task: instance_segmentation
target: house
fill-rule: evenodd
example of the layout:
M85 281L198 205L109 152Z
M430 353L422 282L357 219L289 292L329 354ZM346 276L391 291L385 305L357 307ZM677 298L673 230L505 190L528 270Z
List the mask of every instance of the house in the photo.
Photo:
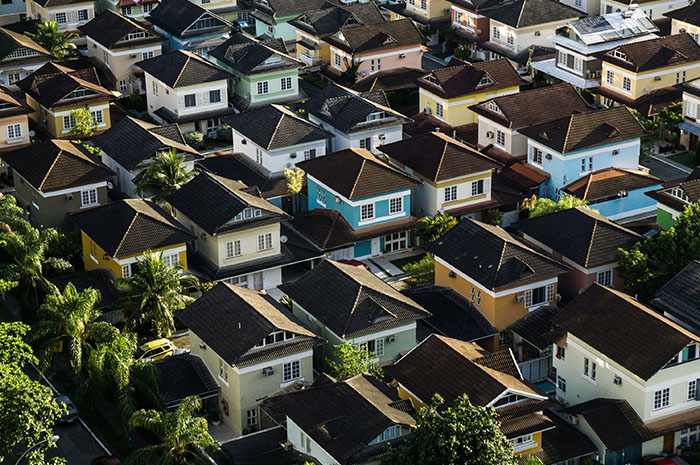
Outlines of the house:
M131 277L135 270L134 265L148 251L159 253L167 266L181 265L183 271L187 271L187 242L194 240L194 236L164 210L151 201L139 199L127 199L72 214L69 219L81 230L81 235L84 267L88 271L101 268L109 269L117 277L126 278Z
M567 306L552 320L557 327L553 335L559 356L552 359L557 378L557 397L568 407L560 411L595 443L600 461L607 464L637 463L646 454L672 453L696 440L694 426L700 423L700 405L696 399L696 375L700 369L698 346L699 338L675 323L619 291L594 284ZM665 341L663 345L656 344L660 337Z
M203 8L216 14L233 24L241 28L248 27L249 14L252 10L252 5L246 0L197 0L194 2Z
M503 59L492 61L472 63L462 62L453 58L448 67L435 70L418 80L419 92L419 109L452 126L456 126L477 122L477 117L469 107L494 97L518 93L519 89L525 82L507 60Z
M256 433L240 437L221 443L221 449L228 457L232 458L236 465L257 465L261 463L268 463L278 465L297 465L304 462L315 463L315 458L291 448L284 447L287 440L287 430L282 426L275 426ZM212 453L214 460L219 460L217 454Z
M360 93L335 84L331 84L311 97L302 107L308 115L310 121L331 132L334 136L331 142L330 152L352 148L360 148L369 150L373 153L378 153L377 146L401 140L403 136L402 125L412 121L390 108L385 93L380 90Z
M72 114L73 110L87 108L90 112L93 120L96 124L95 131L98 133L111 128L110 101L114 99L114 94L103 86L94 67L78 67L74 69L68 66L72 63L47 63L32 74L17 82L17 86L24 92L27 105L33 109L30 118L47 131L54 138L70 137L76 121Z
M554 34L547 38L555 44L556 58L534 62L531 67L545 74L562 81L568 82L580 89L589 89L601 86L602 61L599 54L629 43L651 39L657 37L654 33L659 31L658 27L651 21L640 8L621 11L591 16L572 21L556 29Z
M451 26L460 42L460 45L468 47L471 51L474 58L484 60L486 57L484 52L480 50L478 44L488 42L490 37L490 24L489 17L485 13L506 3L502 0L451 0L451 9L450 13L451 19Z
M283 282L284 270L291 266L299 267L322 256L319 250L282 222L289 217L286 213L263 198L256 187L249 187L237 180L228 179L205 171L199 174L178 190L166 197L172 207L174 216L197 237L190 248L190 270L204 281L223 281L260 290L273 288Z
M574 295L583 291L594 283L624 291L624 282L618 271L619 249L627 250L643 239L641 235L614 223L596 211L585 207L576 207L570 209L532 218L516 223L513 227L523 235L523 240L531 246L544 251L551 257L569 266L571 271L559 277L559 292L563 294Z
M580 178L599 170L612 167L634 170L639 170L640 139L643 132L641 125L629 110L624 106L589 112L576 113L554 120L523 128L519 132L528 138L527 155L527 162L551 175L540 189L541 197L557 198L559 190Z
M161 0L141 0L137 2L136 0L105 0L101 2L100 12L109 11L107 10L119 13L124 16L131 18L137 21L143 21L159 4Z
M471 111L477 115L478 129L478 147L486 147L490 145L514 157L519 157L527 153L527 137L519 133L521 129L568 116L575 112L584 112L590 109L588 105L572 85L567 83L558 84L493 98L469 107Z
M96 8L93 0L30 0L26 2L26 13L28 17L44 22L56 22L58 26L58 32L72 32L95 17ZM84 39L79 38L75 41L84 43Z
M33 111L16 94L4 86L0 85L0 152L17 149L26 146L31 142L29 134L29 114Z
M375 24L382 24L387 21L375 3L362 3L333 5L326 3L321 8L305 12L288 23L296 29L296 38L297 42L296 57L310 67L319 67L324 64L330 64L331 56L329 43L323 39L337 33L343 28Z
M682 8L678 8L663 13L663 16L670 18L672 23L671 34L675 35L676 34L689 33L696 42L700 42L700 6L693 3L688 6Z
M593 208L609 219L622 223L633 221L643 218L654 217L656 210L656 202L645 194L661 187L663 181L642 169L633 170L613 167L594 171L583 176L577 180L562 188L560 192L585 200Z
M289 22L308 11L316 10L328 4L326 0L306 0L303 2L298 2L287 0L253 0L252 3L255 9L249 15L249 17L255 25L255 37L265 36L273 38L281 38L285 43L289 51L295 51L296 47L296 35L295 26Z
M488 350L494 351L507 344L506 330L509 325L523 316L541 306L557 301L559 276L571 270L567 267L541 253L537 252L512 236L501 228L469 219L463 219L437 241L423 246L435 256L435 284L451 288L475 304L479 310L499 332L498 338L483 341L482 345Z
M16 0L7 0L7 3L3 5L0 5L0 15L7 24L14 23L21 21L23 17L26 17L26 5L24 1Z
M657 291L651 303L654 307L661 310L666 317L682 326L695 334L700 333L700 295L700 290L698 286L700 274L700 261L694 260L687 265Z
M468 215L481 217L481 212L490 208L500 207L499 200L492 196L493 172L500 169L503 165L472 148L440 132L434 132L413 138L381 146L379 149L388 156L390 162L408 174L419 179L423 182L413 188L411 210L419 216L431 216L443 211L452 216L459 217Z
M183 160L186 171L193 171L195 161L202 158L195 149L188 146L177 124L159 126L128 116L126 116L111 128L92 140L93 145L99 148L102 154L102 161L116 173L113 182L117 189L129 197L142 197L150 193L140 192L136 186L137 181L142 177L143 173L158 153L174 151L179 154L183 155Z
M240 431L253 432L260 426L258 407L259 400L295 383L313 381L313 348L326 342L306 328L286 309L266 294L226 283L220 283L204 294L185 309L176 313L176 317L190 330L191 355L200 357L220 387L219 398L224 421Z
M326 156L300 162L296 165L307 174L308 213L296 215L292 222L293 226L308 237L325 252L329 252L334 259L345 259L362 258L401 251L409 248L414 240L413 234L418 218L411 215L411 188L419 184L417 180L378 159L365 149L347 149Z
M677 87L682 91L682 102L683 106L682 113L683 120L677 125L681 131L680 138L680 142L691 151L697 150L698 142L698 136L700 136L700 123L698 120L698 109L700 105L700 79L694 79L678 85Z
M221 125L221 118L234 113L228 102L228 79L232 78L229 73L194 53L182 50L178 50L136 63L145 72L145 79L148 113L162 124L166 123L170 124L177 123L183 132L198 131L205 134Z
M117 88L121 94L140 94L146 92L142 87L142 73L138 73L134 65L138 62L161 55L162 51L162 38L138 22L126 16L111 10L105 10L89 22L79 28L87 38L88 49L88 56L108 69L116 78Z
M326 151L333 134L317 125L303 118L296 113L280 105L271 104L225 118L226 122L231 126L233 134L233 150L242 153L272 172L282 172L286 168L292 167L299 161L307 160L326 155Z
M7 86L15 86L17 82L29 75L53 59L51 53L26 36L6 28L0 28L0 47L3 51L0 54L0 84Z
M280 288L292 301L293 312L301 320L307 322L314 332L329 342L316 357L316 369L327 367L327 359L336 360L335 346L347 342L368 350L379 365L390 364L403 353L416 347L416 321L431 316L425 309L364 268L328 260L324 260L294 282L283 284Z
M109 269L94 269L94 270L58 276L50 279L50 282L58 288L59 292L63 293L64 289L69 283L73 284L79 293L89 288L99 291L100 295L100 299L93 307L99 311L103 319L111 324L119 323L124 321L124 315L120 308L121 304L120 300L123 296L122 291L118 288L115 276Z
M46 228L51 227L68 228L67 215L70 212L107 203L107 183L115 173L84 148L77 142L61 140L49 140L44 142L2 154L2 160L11 167L14 174L16 194L21 200L29 214L31 222L36 228Z
M153 24L155 32L164 37L163 47L165 51L187 50L206 57L208 53L226 40L233 27L229 22L212 12L188 0L165 0L149 14L147 20Z
M611 106L623 104L636 109L638 101L652 91L656 91L693 80L700 77L700 46L688 33L684 33L622 45L599 55L602 65L602 85L592 91L601 97L604 105ZM675 89L676 101L681 101L682 91Z
M552 343L549 336L554 327L552 320L562 309L558 306L546 305L538 308L512 323L508 328L509 334L512 338L513 354L518 363L518 367L524 379L534 383L548 395L553 395L556 390L556 375L552 380Z
M682 0L648 0L639 2L637 8L643 11L648 18L654 20L663 20L667 13L688 6L689 2ZM600 0L600 14L623 11L629 8L631 4L622 0Z
M437 393L445 400L442 409L452 406L459 396L466 394L473 406L493 407L500 422L500 430L512 444L515 455L519 457L534 455L546 464L565 463L596 452L596 447L585 435L570 427L548 409L554 405L545 394L523 379L510 349L491 354L476 344L433 334L427 338L386 370L396 382L399 396L404 399L409 399L416 410L431 404L432 399Z
M242 32L236 32L226 41L210 52L210 57L215 59L217 64L235 76L233 83L233 99L237 107L244 110L270 103L285 103L298 100L300 96L298 72L302 65L299 61L287 54L283 41L279 39L259 40L246 37Z
M389 388L379 381L366 374L362 374L338 381L326 375L310 387L302 390L268 398L261 403L261 410L271 416L277 424L286 424L286 442L291 443L294 450L313 457L313 463L320 465L367 465L379 463L389 444L396 444L412 432L415 424L410 403L401 399ZM283 463L276 460L270 463Z
M675 226L677 223L678 216L682 214L687 207L700 201L700 171L697 167L693 172L684 179L666 182L659 189L646 192L646 195L656 201L656 221L658 225L665 229L669 229Z
M157 382L160 394L165 404L166 410L172 411L178 407L186 397L196 396L202 403L202 412L208 414L219 409L219 393L221 389L219 385L201 358L190 353L182 353L153 361L157 374Z

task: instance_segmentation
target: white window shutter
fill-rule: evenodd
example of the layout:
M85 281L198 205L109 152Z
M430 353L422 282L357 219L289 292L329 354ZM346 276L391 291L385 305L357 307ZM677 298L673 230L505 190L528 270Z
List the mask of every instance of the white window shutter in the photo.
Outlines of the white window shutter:
M484 179L484 193L486 193L490 192L490 190L491 178L489 177Z
M210 96L208 91L201 93L202 97L203 105L207 105L211 102L209 100L209 96ZM199 93L198 95L200 95Z
M203 93L198 92L198 93L194 94L196 95L196 104L198 107L204 105L203 98Z
M546 301L550 303L554 301L554 284L548 284L546 288Z
M183 108L185 107L184 96L185 95L178 95L178 108L182 109Z
M77 11L71 11L69 16L70 20L69 22L75 23L78 22L77 13Z
M50 22L56 22L56 15L53 13L52 12L49 16L49 17Z
M532 290L527 290L525 293L525 302L524 306L527 308L530 308L528 307L532 306Z

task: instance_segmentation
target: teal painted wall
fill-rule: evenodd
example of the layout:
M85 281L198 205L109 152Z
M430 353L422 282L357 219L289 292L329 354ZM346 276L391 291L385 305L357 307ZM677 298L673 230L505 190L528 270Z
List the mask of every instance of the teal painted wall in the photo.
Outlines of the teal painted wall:
M354 247L354 257L363 257L371 254L371 240L367 240L362 242L356 243Z

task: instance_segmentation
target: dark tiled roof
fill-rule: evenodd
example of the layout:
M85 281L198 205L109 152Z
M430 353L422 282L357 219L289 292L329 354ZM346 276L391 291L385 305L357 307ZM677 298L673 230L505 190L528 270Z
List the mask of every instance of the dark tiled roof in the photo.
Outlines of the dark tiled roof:
M691 262L656 292L656 297L653 302L656 306L667 312L677 319L694 329L694 332L700 332L700 261L695 261Z
M637 98L633 99L622 93L604 86L600 86L589 89L591 93L609 98L630 108L640 113L645 116L650 116L655 115L668 106L678 102L681 102L684 88L691 87L680 84L676 86L670 86L651 90Z
M225 80L232 76L229 73L214 64L191 52L183 50L177 50L156 57L139 62L135 66L139 67L149 74L162 82L172 88L184 87L192 85ZM183 1L190 3L188 0Z
M429 75L437 80L437 84L431 83L425 78L418 80L418 86L443 98L454 98L477 92L488 92L521 85L525 83L507 59L473 63L466 63L454 58L448 67L432 71ZM479 85L483 78L487 78L490 82Z
M351 5L332 6L327 4L322 8L305 12L299 17L288 23L299 29L320 38L337 32L347 24L382 24L386 20L374 2L364 3L360 3Z
M283 355L305 351L325 342L303 326L299 322L290 312L265 293L221 282L205 293L185 309L176 313L177 318L202 340L211 350L228 363L232 365L240 365L256 361L268 360ZM267 336L276 331L287 331L298 336L293 339L258 348L253 348Z
M555 428L553 421L548 417L539 413L530 413L532 414L525 415L506 421L502 421L501 426L501 431L507 438L512 439L528 434L547 431Z
M120 299L121 294L116 285L116 281L115 277L111 271L107 269L97 269L69 275L62 275L49 280L62 292L65 287L68 283L72 283L78 292L80 292L88 288L96 289L100 292L101 298L95 307L99 310L108 310Z
M594 283L585 291L577 296L553 321L556 326L573 335L644 380L648 380L661 369L690 342L700 342L699 338L672 321L662 316L623 293ZM664 340L664 345L656 344L658 340Z
M339 32L345 37L345 41L334 35L326 37L325 41L334 46L352 53L362 53L371 52L416 46L421 46L424 38L412 20L407 18L397 20L342 28Z
M128 116L123 118L109 129L93 139L92 142L120 165L128 170L133 170L160 151L174 148L180 153L184 154L186 160L197 159L201 158L197 151L188 146L177 124L158 126Z
M589 110L588 105L572 85L568 83L564 83L556 85L543 87L513 94L497 97L470 107L471 110L508 128L516 130L565 117L571 115L574 111L583 112ZM499 111L492 110L487 107L495 104Z
M497 290L551 278L569 271L567 267L533 250L501 228L469 219L461 221L437 241L425 245L426 249L451 266L471 277L490 290Z
M282 444L287 441L287 430L280 425L254 434L250 434L221 444L221 448L230 455L236 465L300 465L306 462L317 463L316 459L293 449L285 451ZM223 460L219 461L216 455L211 456L220 463L228 463Z
M0 28L0 59L3 59L13 52L21 48L26 48L38 53L39 55L30 57L16 58L5 61L9 63L15 63L17 62L28 63L40 61L47 61L54 57L51 54L51 53L33 41L29 37L25 35L6 28Z
M507 328L541 351L545 350L551 346L551 342L547 335L554 327L552 320L560 311L559 307L547 306L542 306L526 315L512 324Z
M272 104L227 117L226 121L235 131L250 139L256 144L266 150L273 150L316 141L323 141L331 138L332 134L281 105Z
M647 192L645 193L660 203L670 207L677 211L682 212L688 204L677 197L673 196L670 192L673 187L679 187L688 197L691 202L697 202L700 198L700 179L686 179L685 181L666 186L655 191Z
M324 4L328 4L327 0L267 0L264 2L256 2L255 7L262 11L270 14L277 18L301 14L307 11L315 10L321 8Z
M182 354L164 358L154 362L157 372L157 380L160 393L169 408L173 408L186 398L190 396L196 396L203 397L217 392L221 389L200 357L189 354Z
M179 223L159 207L152 202L147 200L128 199L72 214L70 219L103 250L110 256L114 258L120 258L191 241L195 238Z
M186 33L188 28L200 18L204 15L217 19L221 23L221 27L214 29L207 29L202 31L201 34L211 34L217 32L223 32L232 29L232 25L222 18L194 3L187 0L163 0L150 14L147 19L155 25L178 37L182 37Z
M591 201L617 195L623 190L629 192L638 189L642 189L661 184L662 180L643 171L639 170L632 170L617 168L607 168L592 172L584 176L564 187L562 191L581 199Z
M234 181L206 172L201 172L181 188L166 197L167 202L201 228L209 234L214 235L242 228L250 228L260 226L262 221L267 224L280 222L287 216L282 210L265 200L256 187L250 188L239 181ZM234 217L248 207L261 210L263 215L245 220L233 222Z
M683 22L698 26L700 26L700 4L694 3L686 7L672 10L663 14L665 16Z
M0 118L19 115L29 114L35 111L30 107L13 92L4 86L0 85L0 102L9 105L5 108L0 109Z
M608 144L616 143L641 137L643 130L638 121L626 107L619 106L613 108L581 113L521 129L520 133L540 143L561 153L571 152Z
M2 159L8 164L32 186L42 192L48 192L106 181L115 173L85 149L78 143L65 140L50 140L36 144L14 151L3 153Z
M90 3L85 0L35 0L37 4L45 8L49 8L59 6L71 5L75 4L84 3Z
M542 433L542 448L538 451L518 459L522 463L530 456L534 456L538 458L545 464L554 464L596 453L599 451L595 445L586 435L569 425L555 414L547 411L543 413L556 427Z
M236 32L231 37L209 53L210 56L216 58L236 71L247 75L302 67L299 61L287 54L286 48L282 39L273 39L262 41L247 37L240 32ZM280 59L274 63L265 63L271 58Z
M417 79L425 75L425 71L421 69L401 67L392 69L380 71L366 78L360 80L355 83L352 88L357 91L362 92L366 92L378 90L382 90L386 92L401 89L415 87Z
M550 174L530 164L519 161L514 161L495 175L495 178L505 184L523 193L534 187L538 186L548 179Z
M382 146L378 148L392 159L410 168L416 173L430 181L435 182L443 181L485 171L491 171L501 168L502 164L486 156L474 149L440 132L434 132Z
M372 153L365 149L350 148L338 152L297 163L297 166L304 170L309 176L319 181L337 193L350 200L361 199L410 188L419 184L416 180L375 157Z
M364 268L325 260L294 282L281 285L280 289L291 297L294 301L319 320L337 335L344 338L370 333L403 325L430 316L428 312L409 298L405 296Z
M585 268L590 268L618 261L619 257L618 248L627 250L643 238L639 235L609 220L598 213L586 207L577 207L521 221L514 225L515 229L524 233Z
M197 162L197 165L214 174L232 180L238 180L251 187L254 186L260 190L264 198L269 199L288 195L286 179L283 174L278 173L274 174L256 162L246 155L241 153L232 153L220 156L209 156Z
M618 47L611 51L598 54L600 59L619 67L636 73L653 70L669 66L679 66L694 62L700 61L700 47L688 33L683 33L664 37L654 38L647 40L629 43ZM622 59L611 55L619 52L623 53L628 59Z
M418 324L425 325L430 332L462 341L471 342L495 335L499 332L488 320L471 302L449 287L430 285L405 290L401 292L431 313L430 317L424 319Z
M524 28L557 21L561 21L569 19L577 19L586 15L583 12L554 0L518 0L499 7L492 10L488 11L487 16L492 20L500 22L514 28Z
M160 43L162 38L137 21L122 15L113 10L107 9L98 15L89 22L78 28L81 32L110 50L113 47L130 33L135 32L142 32L146 33L146 37L141 39L131 41L120 45L125 47L137 45L141 45L153 42Z

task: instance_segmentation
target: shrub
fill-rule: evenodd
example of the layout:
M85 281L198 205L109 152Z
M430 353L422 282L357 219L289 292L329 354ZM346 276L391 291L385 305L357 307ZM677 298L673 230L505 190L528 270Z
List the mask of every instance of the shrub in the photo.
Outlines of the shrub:
M204 137L202 133L197 131L193 131L184 134L185 139L187 143L191 146L196 149L200 149L205 146L204 141Z
M216 139L220 141L228 142L232 142L232 129L230 125L223 123L217 128L216 133Z

